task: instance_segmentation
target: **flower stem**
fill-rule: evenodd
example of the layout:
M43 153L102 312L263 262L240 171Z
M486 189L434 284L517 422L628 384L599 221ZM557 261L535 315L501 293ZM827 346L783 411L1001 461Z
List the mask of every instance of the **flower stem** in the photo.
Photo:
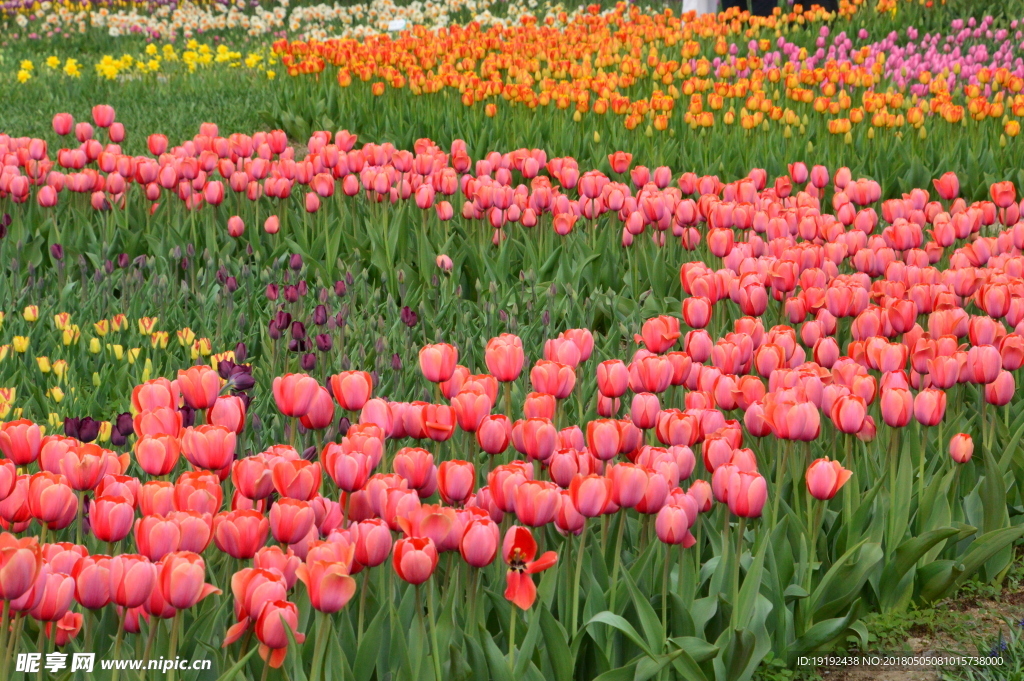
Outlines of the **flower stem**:
M579 548L577 557L572 595L572 600L570 626L569 633L571 637L575 636L576 632L579 601L579 592L582 568L584 560L584 552L588 527L586 517L582 529L580 536Z
M116 635L114 651L114 659L119 660L125 625L125 619L127 612L127 608L122 607L119 614L117 635ZM111 681L117 681L120 669L115 665L111 679ZM169 655L169 659L173 659L173 642L172 649ZM172 642L173 640L173 632L172 634Z
M510 604L511 608L511 612L509 632L509 650L508 655L510 668L514 670L515 664L515 636L517 613L515 604Z
M611 578L611 589L609 603L609 610L615 614L618 579L621 563L621 553L623 537L627 518L623 509L620 519L614 552L614 557L613 570Z
M431 627L430 634L433 662L436 681L442 681L439 649L437 637L437 628L435 616L435 602L432 585L428 585L428 605Z

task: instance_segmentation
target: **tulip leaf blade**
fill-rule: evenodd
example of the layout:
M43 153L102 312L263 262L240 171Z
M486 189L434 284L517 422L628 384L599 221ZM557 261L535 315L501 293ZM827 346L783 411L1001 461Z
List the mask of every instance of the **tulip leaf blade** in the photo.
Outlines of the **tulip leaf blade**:
M234 681L235 677L248 662L253 655L257 652L258 647L253 647L250 651L236 662L227 670L217 678L217 681Z
M540 614L540 624L545 642L545 648L553 671L555 675L555 681L572 681L575 664L575 656L569 649L565 632L546 606L541 606L539 610Z
M618 630L622 633L641 649L644 653L651 657L655 656L654 652L647 643L630 623L624 618L609 611L604 611L596 615L585 624L583 628L587 628L592 624L604 624Z
M642 628L649 647L652 651L664 651L665 639L660 619L648 600L639 590L628 571L623 571L623 578L630 593Z
M920 558L937 544L958 533L957 528L948 527L929 531L917 537L905 541L898 547L884 567L879 582L880 594L879 599L883 612L893 609L900 601L900 594L904 591L901 587L904 576L916 565Z
M370 623L363 636L357 650L353 666L353 673L355 681L369 681L377 664L377 656L384 627L384 620L388 613L387 608L381 608Z

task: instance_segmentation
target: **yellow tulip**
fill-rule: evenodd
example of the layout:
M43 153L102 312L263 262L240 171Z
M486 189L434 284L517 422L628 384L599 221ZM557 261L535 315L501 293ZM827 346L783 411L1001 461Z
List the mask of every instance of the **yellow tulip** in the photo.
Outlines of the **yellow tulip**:
M142 349L137 347L136 348L132 348L127 352L127 357L129 364L134 364L139 355Z
M189 327L185 327L177 331L177 336L179 344L183 347L191 346L195 338L195 334Z
M34 322L38 320L39 312L38 306L34 305L29 305L24 308L23 313L23 317L26 321L30 322Z
M4 360L7 356L11 348L10 344L0 345L0 361Z
M39 370L43 373L49 373L51 370L51 365L48 357L42 356L44 357L37 357L36 359Z
M95 387L100 387L101 383L101 379L98 372L93 372L92 378L92 382Z
M100 428L98 436L98 442L108 442L110 438L112 430L112 426L111 422L107 421L100 422Z
M76 344L80 339L81 334L78 325L71 325L62 331L62 339L65 346Z
M120 360L123 358L124 350L122 345L118 344L113 344L115 345L108 344L106 348L108 352L113 352L116 359Z
M68 364L65 360L61 359L53 362L52 367L52 372L56 375L58 379L63 379L67 372Z
M158 321L159 317L143 317L138 320L138 328L140 334L145 335L152 333Z
M153 365L151 359L147 357L144 363L144 367L142 375L142 383L150 380L153 370Z
M70 313L62 312L54 315L54 321L55 327L59 330L63 330L67 328L70 322Z
M110 322L107 320L102 320L93 324L96 334L101 337L106 336L110 329Z
M64 393L59 386L55 386L50 388L47 394L52 399L59 404L64 398Z
M49 425L55 430L59 429L63 424L63 420L59 414L55 412L52 412L48 414L47 420Z
M14 350L19 353L24 353L27 351L29 344L29 337L25 336L15 336L12 341Z
M111 324L112 330L116 331L120 331L127 328L128 322L127 317L123 314L118 314L111 318Z
M94 354L98 354L101 350L101 345L99 339L94 337L90 339L89 349L90 353Z

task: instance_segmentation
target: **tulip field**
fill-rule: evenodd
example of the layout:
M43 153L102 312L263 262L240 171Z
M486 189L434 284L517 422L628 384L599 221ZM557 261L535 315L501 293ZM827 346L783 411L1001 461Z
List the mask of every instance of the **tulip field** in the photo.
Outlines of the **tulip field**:
M842 0L835 11L784 3L768 18L735 9L701 16L659 3L445 2L22 2L0 3L0 681L131 681L562 681L835 679L817 656L880 653L874 623L926 609L955 609L963 594L985 588L1017 604L1024 532L1024 182L1024 2ZM940 678L1012 678L1002 633L980 628L950 662L928 666Z

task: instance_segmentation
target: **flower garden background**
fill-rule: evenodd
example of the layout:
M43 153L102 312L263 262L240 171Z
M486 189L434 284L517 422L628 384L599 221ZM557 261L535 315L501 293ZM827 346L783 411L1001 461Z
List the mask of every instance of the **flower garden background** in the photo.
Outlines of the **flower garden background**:
M923 626L938 644L987 661L930 671L938 678L1007 679L1024 668L1018 613L1024 509L1024 404L1017 391L1024 359L1024 153L1024 3L841 1L837 12L785 3L769 18L738 11L682 16L679 5L466 1L358 4L134 2L9 2L0 14L0 678L364 681L372 679L818 679L825 672L800 657L896 649ZM210 660L208 669L48 669L45 661L84 652L106 659ZM977 612L978 599L1005 603L994 625Z

